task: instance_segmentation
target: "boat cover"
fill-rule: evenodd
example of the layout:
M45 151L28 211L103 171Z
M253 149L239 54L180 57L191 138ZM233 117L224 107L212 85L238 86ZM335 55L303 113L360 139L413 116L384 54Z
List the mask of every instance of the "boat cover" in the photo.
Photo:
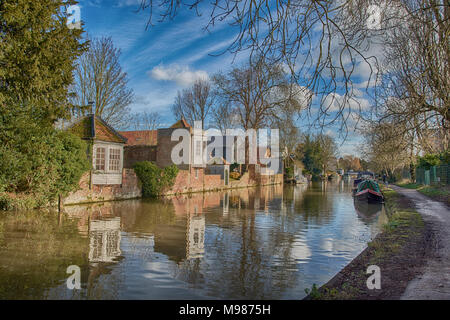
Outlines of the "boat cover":
M372 180L366 180L359 183L357 188L357 192L364 191L362 190L368 189L372 190L378 193L381 193L379 186L377 182Z

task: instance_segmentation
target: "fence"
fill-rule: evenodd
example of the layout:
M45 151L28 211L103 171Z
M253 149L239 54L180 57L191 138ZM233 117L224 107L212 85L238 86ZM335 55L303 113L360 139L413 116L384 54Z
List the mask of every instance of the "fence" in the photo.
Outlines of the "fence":
M450 185L450 166L448 163L447 165L433 166L428 170L424 168L416 168L416 182L419 184L429 185L432 184L437 184Z

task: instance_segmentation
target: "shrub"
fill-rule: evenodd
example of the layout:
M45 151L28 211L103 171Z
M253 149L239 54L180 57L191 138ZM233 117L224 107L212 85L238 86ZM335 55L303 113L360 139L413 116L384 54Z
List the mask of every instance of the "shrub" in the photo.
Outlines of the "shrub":
M87 147L85 142L78 137L65 131L58 131L51 127L41 127L37 124L17 122L13 128L9 127L0 134L0 192L4 193L2 197L2 209L9 209L13 208L24 209L44 206L54 203L58 195L63 196L77 188L79 180L84 172L91 167L86 153ZM26 200L27 196L31 198Z
M179 170L176 165L172 165L162 169L153 163L148 161L141 161L143 162L138 162L134 165L134 169L137 175L142 183L142 195L147 198L151 197L155 197L163 193L164 191L173 186L174 183Z
M291 167L285 167L285 174L287 178L293 178L294 174L294 169Z

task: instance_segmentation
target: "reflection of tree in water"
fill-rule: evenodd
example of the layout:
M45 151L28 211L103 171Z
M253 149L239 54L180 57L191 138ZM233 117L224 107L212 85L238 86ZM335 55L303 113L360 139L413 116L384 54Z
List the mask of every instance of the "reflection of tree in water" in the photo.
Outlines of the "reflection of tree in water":
M42 211L24 211L3 213L0 217L0 299L47 299L48 290L64 283L67 279L66 268L70 265L77 265L81 267L82 281L87 279L83 276L87 274L86 270L88 265L87 254L89 247L88 239L81 236L78 232L76 221L69 219L64 214L58 217L58 213L41 210Z
M330 221L333 215L333 209L334 203L333 196L334 192L326 192L327 189L333 189L337 186L332 185L334 183L321 182L317 183L313 183L313 185L308 187L300 199L295 199L293 211L302 216L306 222L319 225Z
M206 286L207 294L215 297L238 298L258 298L262 299L275 298L280 298L285 290L296 284L296 263L292 256L293 245L295 238L296 226L292 224L286 227L292 218L280 213L276 209L268 213L270 228L264 228L264 222L258 220L262 217L267 217L263 213L254 214L265 206L261 203L269 203L271 208L281 204L281 195L274 193L267 192L263 190L249 193L243 193L243 199L240 199L241 208L234 208L230 205L229 213L224 217L220 207L207 213L206 218L209 225L221 222L220 226L215 227L205 236L207 243L205 260L195 259L191 260L187 259L180 264L177 278L188 282L197 287L202 287ZM230 220L234 220L234 223L226 223ZM222 228L225 224L228 228Z

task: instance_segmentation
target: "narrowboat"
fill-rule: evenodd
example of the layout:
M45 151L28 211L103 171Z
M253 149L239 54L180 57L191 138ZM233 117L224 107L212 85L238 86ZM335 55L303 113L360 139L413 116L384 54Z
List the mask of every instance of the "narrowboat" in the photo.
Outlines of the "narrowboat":
M365 180L361 182L360 182L355 193L355 199L372 203L379 203L383 202L383 196L380 190L379 186L377 182L373 180Z

